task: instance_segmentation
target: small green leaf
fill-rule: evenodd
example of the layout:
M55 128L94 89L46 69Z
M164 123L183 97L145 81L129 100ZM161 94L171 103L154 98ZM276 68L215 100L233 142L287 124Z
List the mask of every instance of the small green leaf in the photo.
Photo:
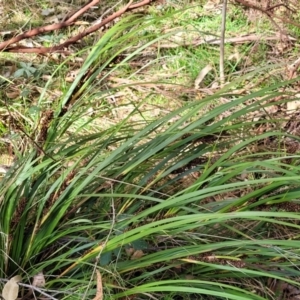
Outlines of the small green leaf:
M148 245L146 241L141 239L137 239L139 240L136 240L131 243L134 249L137 250L147 249L148 247Z
M107 265L111 262L112 256L112 251L111 251L101 254L100 259L100 265L103 266Z

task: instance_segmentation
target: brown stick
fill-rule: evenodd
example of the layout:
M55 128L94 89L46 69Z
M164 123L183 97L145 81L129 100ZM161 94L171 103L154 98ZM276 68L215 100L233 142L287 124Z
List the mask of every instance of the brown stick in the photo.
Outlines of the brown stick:
M10 39L10 40L0 43L0 50L2 50L9 46L9 45L14 44L24 39L38 35L42 33L56 30L72 25L77 18L83 14L91 7L99 2L101 0L94 0L82 7L76 12L72 15L67 20L63 22L45 26L40 27L32 29Z
M47 32L56 30L72 25L76 19L92 6L98 3L100 1L98 0L94 0L81 8L72 16L66 21L59 23L49 25L36 28L35 28L17 36L10 39L10 40L0 43L0 50L2 50L6 48L10 45L18 42L24 39L28 38Z
M73 22L81 15L93 6L97 4L100 0L93 0L93 1L87 4L80 9L72 15L70 15L66 22L70 22L71 23Z
M40 27L30 30L10 39L7 41L0 43L0 50L4 50L5 51L8 46L12 44L16 43L24 39L32 37L43 33L60 29L68 26L72 24L66 22L62 22L62 23L53 24L41 27Z
M8 52L31 53L36 53L40 54L58 52L68 53L69 52L63 49L65 48L81 39L90 34L96 31L108 23L121 16L125 12L148 4L153 0L144 0L136 4L132 4L133 0L129 0L131 1L124 7L115 13L111 15L98 24L93 25L86 30L71 38L59 45L51 47L28 47L20 46L10 47L8 46L26 38L31 37L38 34L59 29L73 24L74 20L80 15L82 14L83 8L86 12L87 6L84 7L66 21L58 24L54 24L38 28L31 30L0 44L0 51ZM94 0L88 4L88 8L89 7L100 0Z
M143 0L143 1L130 5L128 9L129 10L135 9L142 6L146 5L153 1L154 0Z
M156 43L151 45L150 47L154 47L162 49L174 48L181 47L194 46L198 46L204 44L219 45L221 42L219 38L215 38L217 39L211 39L207 40L203 39L199 39L188 42L182 43L177 43L170 41L170 43ZM225 43L240 44L255 41L261 41L259 40L265 41L280 40L281 36L280 38L279 32L273 36L261 36L253 34L248 35L246 36L230 38L226 38L224 41ZM291 41L296 41L296 39L290 36L286 36L284 40Z

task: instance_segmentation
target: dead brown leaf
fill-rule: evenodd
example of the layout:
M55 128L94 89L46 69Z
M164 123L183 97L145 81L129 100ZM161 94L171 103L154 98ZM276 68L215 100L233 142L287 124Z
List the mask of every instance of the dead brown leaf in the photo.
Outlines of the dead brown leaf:
M34 276L33 279L32 285L38 287L44 287L45 285L45 279L43 273L44 272L40 272Z
M95 300L103 300L103 292L102 277L100 272L96 268L96 277L97 287L96 296L92 299Z
M145 253L141 250L137 250L132 254L131 259L131 260L135 260L141 258L144 254Z
M21 276L18 275L13 277L4 285L2 293L2 298L3 296L4 300L13 300L17 299L19 291L19 287L18 282L22 281L21 280Z

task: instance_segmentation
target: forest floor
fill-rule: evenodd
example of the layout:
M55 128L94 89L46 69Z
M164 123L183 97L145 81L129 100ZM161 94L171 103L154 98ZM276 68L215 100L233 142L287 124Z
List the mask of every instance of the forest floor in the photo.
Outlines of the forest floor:
M116 69L115 66L122 57L117 58L98 75L103 79L97 83L93 82L95 93L106 92L105 101L95 101L94 109L103 111L101 126L115 124L129 115L140 101L144 99L138 115L134 119L154 119L167 113L189 101L199 100L219 91L222 86L220 82L220 38L222 15L222 4L218 1L187 2L169 1L153 1L151 4L126 13L122 17L132 15L139 19L139 14L148 15L153 25L145 29L141 28L139 35L147 34L159 41L150 45L133 58ZM229 1L227 15L224 66L225 81L231 92L242 95L272 84L297 76L299 45L299 11L296 3L290 2L289 6L273 3L274 8L266 7L267 14L252 7L243 7L239 2ZM61 96L77 75L89 51L89 47L97 43L106 30L119 20L118 19L69 47L68 54L56 53L41 55L35 54L2 52L0 56L1 114L0 135L10 134L15 130L7 110L10 106L10 114L14 109L24 116L29 116L37 111L42 97L51 105ZM5 40L34 28L60 22L71 12L78 10L86 3L82 1L44 1L21 1L10 3L2 0L0 10L2 11L0 39ZM50 47L56 45L81 32L126 4L121 1L114 5L108 1L92 7L71 25L63 29L48 32L20 41L21 46L30 47ZM272 107L273 114L277 111L296 109L300 104L296 100L287 107ZM134 51L138 45L133 45L126 50L128 54ZM291 93L297 92L297 85L288 87ZM118 92L118 87L127 85L126 89ZM248 77L253 72L256 76ZM266 71L265 67L273 66Z

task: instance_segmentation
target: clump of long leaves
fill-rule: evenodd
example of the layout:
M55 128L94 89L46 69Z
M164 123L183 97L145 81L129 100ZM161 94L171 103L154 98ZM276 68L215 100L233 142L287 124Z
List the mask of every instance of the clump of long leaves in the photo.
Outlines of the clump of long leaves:
M108 66L107 54L119 45L120 51L110 56L111 60L127 49L127 41L135 35L133 30L121 38L118 34L120 28L115 27L106 34L92 50L77 78L56 108L40 145L38 139L0 183L0 277L5 278L18 274L28 279L42 271L46 278L46 287L59 293L59 299L86 299L96 296L96 286L93 276L96 268L101 272L105 299L168 299L186 295L187 299L221 298L232 299L264 299L276 293L266 286L269 278L297 286L299 250L298 243L300 215L288 208L297 206L300 184L298 154L287 158L283 151L253 151L254 147L271 137L279 140L285 134L280 131L265 132L259 135L251 134L254 123L241 121L248 113L259 111L266 101L281 94L273 86L249 95L231 99L229 103L213 106L209 111L205 108L221 96L217 94L200 101L190 103L149 124L136 126L127 118L108 129L88 133L84 127L97 120L97 114L80 127L74 125L90 106L84 102L94 78ZM65 109L64 104L80 95L71 108ZM93 72L84 83L79 83L91 67ZM139 52L137 51L123 60L123 64ZM222 113L232 111L227 117L219 118ZM261 99L249 105L249 99ZM67 134L71 127L72 135Z

